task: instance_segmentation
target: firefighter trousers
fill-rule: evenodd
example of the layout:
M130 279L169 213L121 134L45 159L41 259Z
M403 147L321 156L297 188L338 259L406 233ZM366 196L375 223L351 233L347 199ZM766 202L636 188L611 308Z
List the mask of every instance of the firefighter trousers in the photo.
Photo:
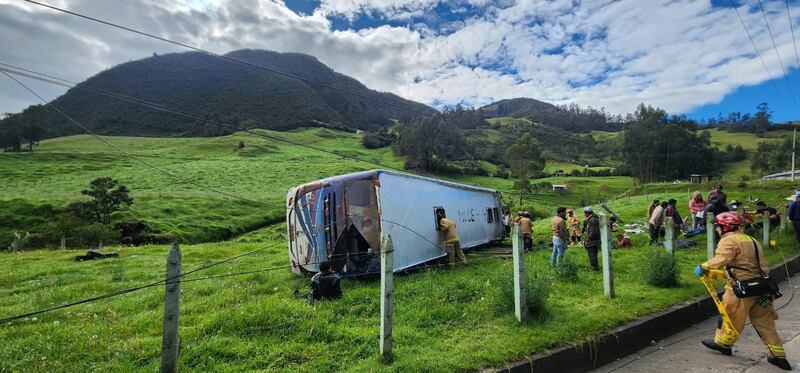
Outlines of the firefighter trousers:
M738 336L735 334L740 334L744 328L748 317L756 331L772 357L785 358L786 356L782 343L776 329L775 322L778 318L771 300L766 307L760 304L761 297L738 298L733 292L730 286L726 286L722 301L725 308L734 327L738 333L733 333L727 329L721 321L715 334L715 343L729 348L733 346Z
M458 260L466 264L467 260L458 240L454 242L450 242L446 243L445 248L448 255L448 260L450 265L453 266L456 264L456 255L458 258Z

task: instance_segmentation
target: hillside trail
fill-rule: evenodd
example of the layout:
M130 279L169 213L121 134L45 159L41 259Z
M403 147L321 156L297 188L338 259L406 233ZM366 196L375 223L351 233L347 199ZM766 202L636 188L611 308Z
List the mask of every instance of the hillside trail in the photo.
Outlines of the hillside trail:
M713 317L669 337L619 360L601 367L593 371L606 373L617 372L738 372L755 373L784 371L768 363L766 350L753 327L747 324L733 350L733 356L726 356L706 348L699 343L702 339L712 337L717 324L717 317ZM784 343L788 359L792 365L794 371L800 371L800 275L794 275L791 280L796 294L792 297L792 288L786 280L779 285L785 296L775 301L775 307L782 307L778 312L777 329Z

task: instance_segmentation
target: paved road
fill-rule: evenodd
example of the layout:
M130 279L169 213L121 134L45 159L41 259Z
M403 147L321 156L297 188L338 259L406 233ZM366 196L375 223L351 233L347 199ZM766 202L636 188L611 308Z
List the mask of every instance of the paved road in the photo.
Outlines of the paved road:
M743 372L751 373L770 372L784 372L767 362L767 352L753 328L748 324L734 347L732 357L725 356L715 351L709 350L700 344L701 339L712 336L717 323L717 318L712 318L682 332L669 337L622 359L599 368L595 372ZM794 285L794 297L792 297L792 288L787 281L780 285L784 297L775 301L780 318L777 322L778 331L784 342L788 358L795 371L800 371L800 274L791 278Z

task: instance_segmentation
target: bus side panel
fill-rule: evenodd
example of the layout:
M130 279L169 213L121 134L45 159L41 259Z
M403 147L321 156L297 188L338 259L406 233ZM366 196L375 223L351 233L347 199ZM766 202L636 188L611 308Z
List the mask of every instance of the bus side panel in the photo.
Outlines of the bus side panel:
M498 196L493 193L449 187L439 183L383 172L380 177L381 189L380 194L381 216L383 227L382 236L391 235L395 246L395 270L407 268L446 255L433 210L438 207L444 208L447 217L456 223L462 248L469 248L499 239L502 235L502 221L493 215L495 210L502 212Z

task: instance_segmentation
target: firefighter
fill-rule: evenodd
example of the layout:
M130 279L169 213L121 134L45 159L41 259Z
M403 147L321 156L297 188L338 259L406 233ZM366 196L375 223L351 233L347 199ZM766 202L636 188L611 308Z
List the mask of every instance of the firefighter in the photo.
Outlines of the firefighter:
M732 286L735 280L728 278L722 301L736 331L729 331L720 320L714 339L705 339L701 343L708 348L730 356L738 335L744 327L748 317L770 353L768 362L784 370L791 370L780 338L776 330L775 321L778 317L773 305L774 295L769 295L739 298L734 294ZM766 275L768 268L761 246L754 239L740 231L745 222L736 212L725 212L716 216L716 231L721 237L713 258L695 268L695 274L701 276L710 269L720 269L726 266L736 278L741 280L761 277L761 271Z
M519 226L519 231L523 238L523 251L530 251L532 248L532 221L529 212L523 211L520 218L518 222Z
M448 260L451 267L454 267L456 263L456 255L460 261L466 264L467 260L460 245L456 224L451 220L446 218L441 211L437 213L439 224L439 229L445 242L445 249L448 255Z

